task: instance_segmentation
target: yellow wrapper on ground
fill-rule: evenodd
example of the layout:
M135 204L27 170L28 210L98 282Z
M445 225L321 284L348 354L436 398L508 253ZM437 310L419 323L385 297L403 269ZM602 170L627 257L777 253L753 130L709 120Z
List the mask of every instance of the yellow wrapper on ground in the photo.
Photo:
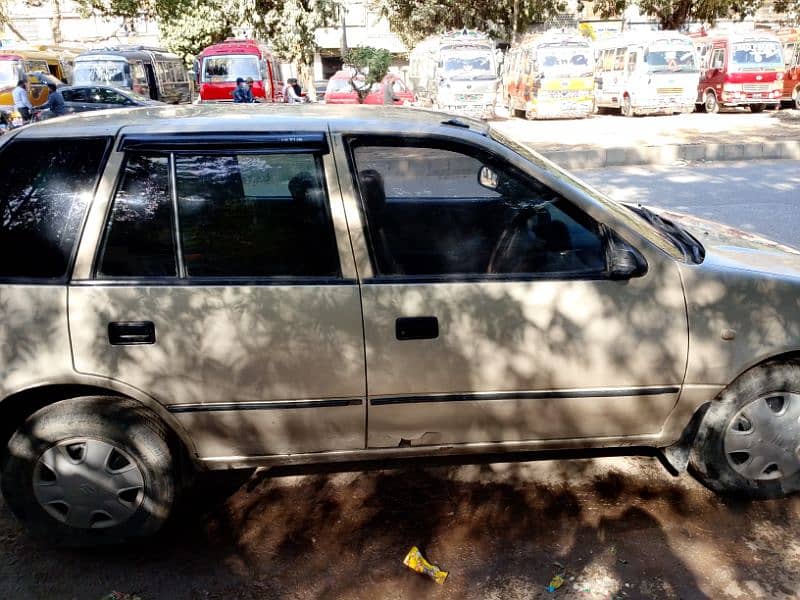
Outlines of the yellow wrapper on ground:
M414 546L409 551L405 557L403 562L407 567L416 572L429 576L438 584L443 584L449 573L442 570L437 566L430 563L424 558L418 548Z

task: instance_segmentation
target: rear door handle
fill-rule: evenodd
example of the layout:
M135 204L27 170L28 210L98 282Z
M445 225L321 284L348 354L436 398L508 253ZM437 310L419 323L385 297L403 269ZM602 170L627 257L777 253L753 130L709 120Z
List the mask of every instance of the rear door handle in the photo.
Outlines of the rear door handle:
M410 340L433 339L438 338L439 334L439 327L437 317L431 316L423 317L401 317L396 319L396 339L402 341Z
M111 345L133 345L154 344L156 340L155 335L155 330L153 322L147 321L125 321L121 322L111 322L108 326L108 337Z

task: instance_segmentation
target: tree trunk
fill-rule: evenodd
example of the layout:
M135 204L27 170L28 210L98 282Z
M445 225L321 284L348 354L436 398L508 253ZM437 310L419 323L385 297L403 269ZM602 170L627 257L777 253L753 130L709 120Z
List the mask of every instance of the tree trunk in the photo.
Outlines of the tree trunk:
M302 88L306 91L308 100L316 100L316 90L314 85L313 70L313 62L310 64L300 61L298 64L298 80Z
M692 5L692 0L680 0L678 3L671 3L671 7L665 10L658 15L661 28L665 30L676 30L686 23L691 13Z
M61 44L63 40L61 28L62 13L61 10L61 0L52 0L53 10L51 25L53 40L55 45Z

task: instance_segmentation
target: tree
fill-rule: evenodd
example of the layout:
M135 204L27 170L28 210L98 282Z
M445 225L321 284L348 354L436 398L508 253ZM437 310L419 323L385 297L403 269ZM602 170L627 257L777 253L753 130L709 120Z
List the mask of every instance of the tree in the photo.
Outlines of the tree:
M392 28L409 48L429 35L462 28L479 29L496 38L511 40L515 32L523 32L535 23L544 22L548 16L564 11L566 7L564 0L498 0L465 2L464 0L371 0L371 5L388 19Z
M363 103L374 84L380 82L387 75L392 58L391 54L388 50L369 47L358 47L349 50L343 61L354 70L350 80L351 85L358 96L359 103Z
M232 36L237 25L228 7L223 0L191 0L179 14L166 17L161 21L160 26L161 37L165 45L173 52L182 56L187 64L204 48Z
M626 8L634 3L638 5L642 13L657 19L661 28L668 30L677 30L690 21L713 23L720 18L737 17L741 18L754 14L762 4L764 0L596 0L595 8L603 18L622 13ZM784 0L784 2L800 2L800 0Z
M9 13L8 0L0 0L0 32L2 27L6 27L22 41L27 41L23 34L14 26Z
M250 27L255 35L268 41L280 57L298 66L298 76L308 90L313 89L313 66L314 56L318 48L315 39L315 33L318 28L327 27L335 24L342 8L339 0L240 0L234 3L238 6L238 20L245 25Z

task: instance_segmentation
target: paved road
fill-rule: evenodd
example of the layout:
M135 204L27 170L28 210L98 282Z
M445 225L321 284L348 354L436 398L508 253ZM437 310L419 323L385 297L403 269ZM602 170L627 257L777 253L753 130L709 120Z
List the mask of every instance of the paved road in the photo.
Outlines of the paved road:
M583 171L579 176L602 191L622 201L643 203L697 215L760 234L800 249L800 161L776 160L727 163L704 163L679 166L636 166Z

